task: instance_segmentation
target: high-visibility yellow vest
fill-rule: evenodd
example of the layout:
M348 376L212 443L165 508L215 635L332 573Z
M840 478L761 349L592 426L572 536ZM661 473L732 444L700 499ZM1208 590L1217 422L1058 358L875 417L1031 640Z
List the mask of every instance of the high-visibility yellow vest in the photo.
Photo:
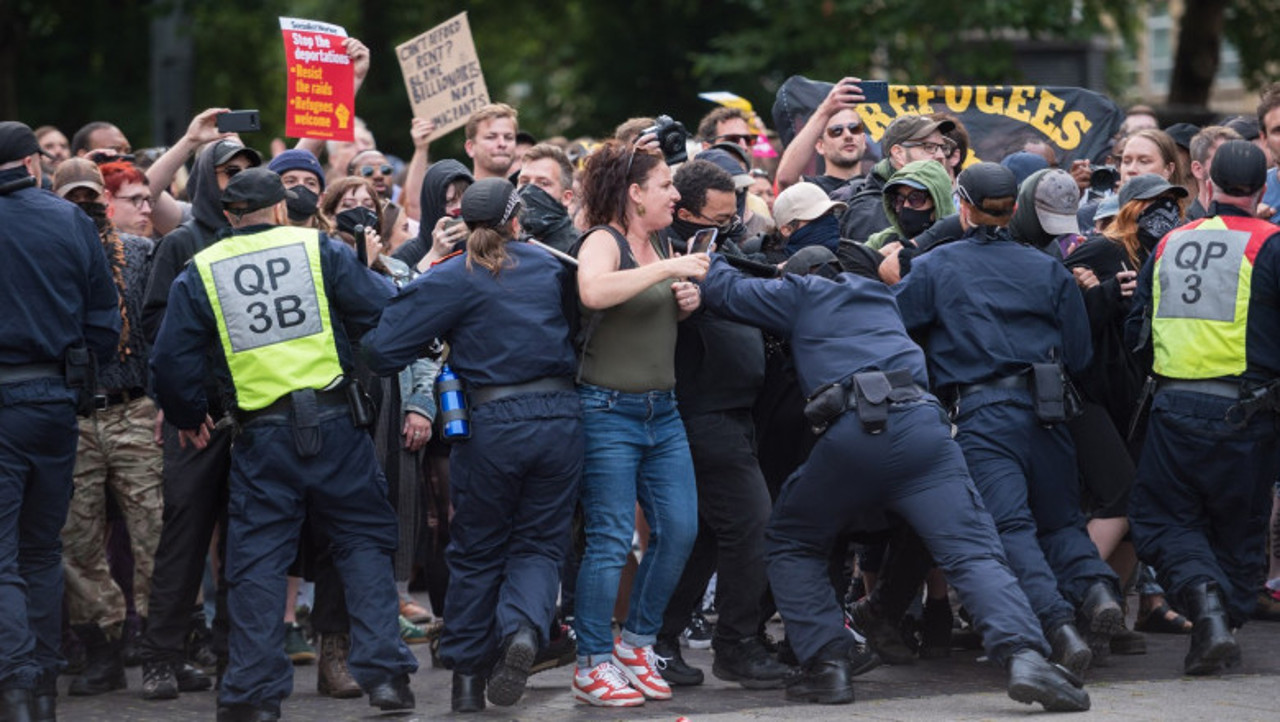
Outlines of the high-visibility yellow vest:
M1231 216L1216 216L1198 220L1173 231L1160 242L1155 250L1151 332L1154 350L1153 369L1158 375L1175 379L1204 379L1242 374L1247 369L1246 346L1248 314L1254 259L1265 241L1280 228L1259 219Z
M218 333L236 392L238 408L245 411L259 410L296 389L325 388L342 375L322 274L318 231L311 229L279 227L263 232L228 237L195 255L193 261L203 282L217 325Z

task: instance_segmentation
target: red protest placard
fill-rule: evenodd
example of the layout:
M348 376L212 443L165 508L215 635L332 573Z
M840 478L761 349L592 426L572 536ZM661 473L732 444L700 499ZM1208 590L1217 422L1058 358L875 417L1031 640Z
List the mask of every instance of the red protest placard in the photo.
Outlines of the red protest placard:
M342 42L348 35L341 26L315 21L281 17L280 22L283 36L287 70L286 133L287 137L345 141L354 141L354 69Z

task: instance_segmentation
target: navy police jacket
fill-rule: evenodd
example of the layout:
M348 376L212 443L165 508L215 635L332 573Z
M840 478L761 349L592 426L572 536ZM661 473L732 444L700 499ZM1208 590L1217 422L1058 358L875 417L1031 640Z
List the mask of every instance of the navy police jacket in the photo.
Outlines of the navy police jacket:
M547 377L572 378L576 372L576 356L572 347L569 324L565 314L568 284L574 282L571 270L545 250L515 240L505 245L509 261L496 275L474 263L469 269L465 252L439 262L403 288L383 312L379 325L362 339L362 350L372 370L384 376L394 373L419 357L436 337L450 343L449 364L466 383L478 387L519 384Z
M1033 363L1061 362L1073 377L1086 369L1093 351L1087 314L1072 275L1052 256L1013 241L1003 229L973 228L961 238L914 259L911 273L892 288L907 330L922 335L934 388L940 391L1026 372Z
M216 349L214 374L223 389L233 388L230 375L226 367L213 310L196 264L189 264L170 287L167 306L153 350L150 362L156 396L167 420L180 429L194 429L203 421L210 405L203 385L209 371L210 348ZM338 355L344 372L350 374L353 360L348 334L358 335L373 327L382 309L395 293L394 283L360 264L354 252L343 244L321 234L320 245L321 268ZM230 232L234 234L248 234L268 230L272 226L256 225Z
M92 221L78 207L33 184L0 196L0 309L0 365L20 365L63 361L67 348L84 342L100 361L114 357L122 326L118 296L99 237ZM31 177L23 167L0 171L0 185Z
M718 254L713 254L713 263L701 286L703 305L721 316L757 327L790 343L800 385L807 397L824 385L863 371L909 370L918 385L927 385L924 352L907 336L891 293L883 283L849 273L841 273L835 281L816 276L787 275L778 279L750 278L733 268Z

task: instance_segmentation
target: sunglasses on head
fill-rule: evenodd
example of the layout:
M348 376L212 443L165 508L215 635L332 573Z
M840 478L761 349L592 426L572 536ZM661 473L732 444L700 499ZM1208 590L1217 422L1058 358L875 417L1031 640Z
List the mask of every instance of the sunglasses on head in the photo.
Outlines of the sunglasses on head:
M857 134L862 132L862 123L850 123L843 125L837 125L826 128L827 135L831 138L838 138L842 136L846 130L852 135Z
M388 176L391 175L393 168L388 164L384 164L379 166L366 165L362 166L359 170L360 175L367 178L373 176L375 171L384 176Z

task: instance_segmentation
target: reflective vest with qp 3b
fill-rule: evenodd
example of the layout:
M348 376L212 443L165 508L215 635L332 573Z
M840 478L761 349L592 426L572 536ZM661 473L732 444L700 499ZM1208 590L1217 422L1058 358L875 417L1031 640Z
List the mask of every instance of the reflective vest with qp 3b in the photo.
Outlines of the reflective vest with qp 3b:
M1246 345L1248 315L1254 261L1265 240L1280 229L1262 220L1232 216L1215 216L1196 221L1171 232L1155 249L1151 337L1154 349L1153 370L1161 376L1174 379L1206 379L1243 374L1247 368Z
M246 412L262 409L292 391L308 388L323 389L342 375L323 279L318 231L299 228L279 227L263 232L227 237L193 257L217 322L217 330L235 389L238 407Z

